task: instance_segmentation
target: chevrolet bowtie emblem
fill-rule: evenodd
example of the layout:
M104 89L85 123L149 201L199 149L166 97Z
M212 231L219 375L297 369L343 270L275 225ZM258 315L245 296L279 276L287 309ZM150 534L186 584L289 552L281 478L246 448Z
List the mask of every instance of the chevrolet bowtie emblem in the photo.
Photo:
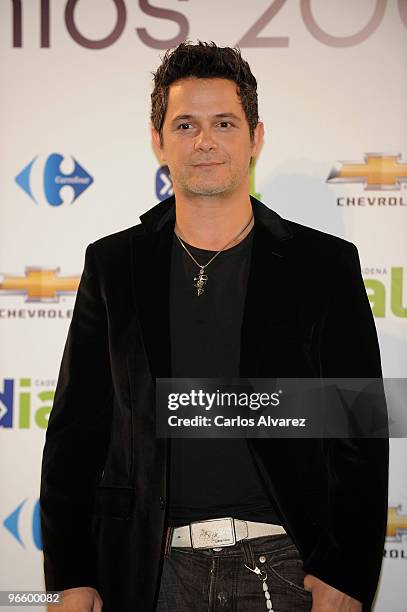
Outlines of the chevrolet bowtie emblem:
M402 182L407 182L407 163L401 162L401 154L389 154L367 153L364 158L366 163L350 162L340 161L335 165L327 179L327 182L340 183L361 183L365 184L365 189L370 190L393 190L400 189Z
M402 534L407 534L407 514L399 514L398 511L402 506L394 507L388 506L388 514L387 529L386 536L394 538L399 537L400 538Z
M0 294L11 295L26 295L26 301L33 302L58 302L61 295L74 295L78 288L80 277L76 276L68 277L58 277L59 268L53 269L48 269L33 267L27 267L25 270L25 276L0 276Z

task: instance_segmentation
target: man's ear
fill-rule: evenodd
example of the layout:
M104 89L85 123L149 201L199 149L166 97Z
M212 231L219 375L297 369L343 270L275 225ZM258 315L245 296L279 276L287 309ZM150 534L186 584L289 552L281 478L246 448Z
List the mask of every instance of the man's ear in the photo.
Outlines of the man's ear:
M155 152L157 156L161 161L165 163L165 158L162 146L161 145L161 141L159 132L152 126L151 127L151 135L153 147Z
M257 158L261 150L263 144L264 134L264 123L261 121L259 121L254 131L252 147L252 157Z

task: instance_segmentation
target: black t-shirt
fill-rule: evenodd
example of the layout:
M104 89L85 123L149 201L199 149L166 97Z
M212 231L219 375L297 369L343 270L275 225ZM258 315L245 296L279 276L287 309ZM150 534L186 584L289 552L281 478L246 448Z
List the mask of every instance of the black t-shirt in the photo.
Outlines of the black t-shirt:
M198 296L193 281L200 271L174 234L172 253L170 295L170 319L172 376L198 378L239 377L240 336L254 228L240 243L222 252L210 263L205 271L208 277L203 294ZM185 525L193 521L227 516L254 521L283 524L276 513L258 475L245 439L175 439L171 439L169 503L169 526ZM197 248L185 243L190 252L200 264L206 264L216 252Z

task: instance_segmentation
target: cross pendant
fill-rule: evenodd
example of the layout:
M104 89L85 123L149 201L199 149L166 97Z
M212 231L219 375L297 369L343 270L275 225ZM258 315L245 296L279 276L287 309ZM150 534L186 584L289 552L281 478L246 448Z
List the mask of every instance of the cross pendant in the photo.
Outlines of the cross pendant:
M208 279L208 277L204 272L204 267L201 267L199 272L199 276L198 277L194 277L194 281L195 281L194 285L197 289L197 295L199 296L204 293L204 286Z

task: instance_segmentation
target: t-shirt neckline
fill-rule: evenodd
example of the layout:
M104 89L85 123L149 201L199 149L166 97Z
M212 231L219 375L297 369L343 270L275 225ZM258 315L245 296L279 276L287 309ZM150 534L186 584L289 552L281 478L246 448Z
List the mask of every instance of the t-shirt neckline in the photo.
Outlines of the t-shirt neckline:
M254 231L254 225L247 235L237 244L233 246L222 251L223 255L235 253L245 248L250 244L253 237ZM183 242L188 249L192 252L197 254L208 255L217 253L218 251L214 250L210 250L204 249L191 245L183 240ZM174 231L174 238L182 250L184 250L181 245Z

